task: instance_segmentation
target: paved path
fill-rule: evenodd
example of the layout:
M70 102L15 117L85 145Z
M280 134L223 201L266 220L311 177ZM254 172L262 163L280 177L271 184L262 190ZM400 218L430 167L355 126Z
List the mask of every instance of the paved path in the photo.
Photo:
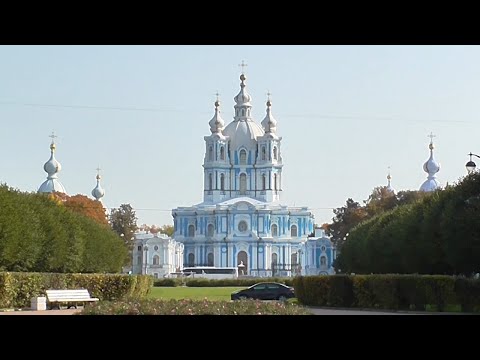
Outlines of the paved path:
M395 312L381 311L359 310L340 309L322 308L314 308L310 307L309 310L313 312L314 315L469 315L471 314L453 313L448 313L444 312L440 313L436 312ZM3 315L73 315L78 312L82 310L81 306L79 309L45 310L47 311L6 311L0 312L0 316Z
M68 309L56 310L34 311L6 311L0 312L0 316L3 315L72 315L83 310L80 308L78 309Z
M308 309L313 312L314 315L418 315L418 313L407 313L387 312L376 311L360 310L355 310L335 309L313 308Z
M385 311L365 310L343 309L319 308L308 307L308 309L314 313L314 315L471 315L473 314L463 313L437 312L425 312L403 311Z

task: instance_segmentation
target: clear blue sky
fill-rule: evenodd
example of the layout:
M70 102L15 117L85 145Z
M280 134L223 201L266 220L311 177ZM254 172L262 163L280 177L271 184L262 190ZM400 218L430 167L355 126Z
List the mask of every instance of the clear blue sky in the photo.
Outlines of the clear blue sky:
M189 206L202 201L203 177L204 136L210 134L208 123L214 112L215 91L219 90L224 120L229 123L233 116L233 98L239 91L240 62L245 59L248 91L253 96L253 116L258 123L264 118L267 89L272 93L273 113L278 122L278 134L282 137L284 202L291 205L312 207L318 224L330 221L333 216L332 208L341 207L349 196L359 202L366 199L374 187L386 184L387 167L391 165L392 185L396 190L416 190L427 177L421 167L428 157L428 133L437 134L435 154L442 167L437 177L443 185L455 182L464 175L468 152L480 153L480 46L222 46L0 46L0 117L4 126L0 134L2 156L0 181L23 191L36 191L47 176L42 167L49 157L49 134L54 130L58 136L56 156L63 168L59 177L70 195L89 194L95 185L95 170L100 164L106 196L103 203L110 208L128 202L136 209L140 224L172 224L170 210L178 206Z

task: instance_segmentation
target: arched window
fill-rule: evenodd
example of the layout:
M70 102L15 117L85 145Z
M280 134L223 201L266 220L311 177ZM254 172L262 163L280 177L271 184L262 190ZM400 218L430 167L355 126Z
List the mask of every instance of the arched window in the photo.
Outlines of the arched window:
M213 178L211 172L209 175L209 190L212 190L213 188Z
M189 225L188 228L188 236L190 237L194 237L195 233L195 226L193 225Z
M246 165L247 163L247 155L246 150L242 149L240 152L240 164L242 165Z
M208 224L207 229L207 236L210 236L208 237L214 236L214 225L212 224Z
M242 109L242 116L245 116L245 109Z
M223 146L221 146L220 149L220 158L221 160L225 160L225 151Z
M266 190L266 176L264 173L262 176L262 190Z
M226 175L222 174L220 176L220 187L223 192L225 189L225 176Z
M320 265L322 266L326 266L327 262L327 258L325 256L321 256L320 259Z
M247 181L246 174L242 173L240 176L240 188L239 190L241 195L246 195L247 185Z
M195 255L192 253L191 252L188 256L188 266L191 267L195 266Z
M207 266L212 266L213 268L214 264L214 257L213 253L209 252L211 253L208 253L207 258Z
M292 225L291 228L291 237L296 237L298 236L298 232L297 227L296 225Z
M297 253L292 253L291 256L291 264L292 266L296 266L298 262L298 258L297 260L298 256Z
M272 233L272 237L277 237L278 235L278 228L277 224L272 224L271 231Z
M274 160L277 160L277 147L274 147L273 150L273 156Z
M272 272L272 276L275 276L278 270L278 257L277 253L272 253L272 261L271 266Z
M158 255L154 255L153 258L153 265L159 265L159 261L160 259Z
M262 155L261 159L263 160L266 160L266 150L265 146L262 146L262 150L261 153L262 151Z
M277 174L274 174L274 190L277 190Z
M209 154L208 159L211 161L213 161L213 148L211 145L209 148Z

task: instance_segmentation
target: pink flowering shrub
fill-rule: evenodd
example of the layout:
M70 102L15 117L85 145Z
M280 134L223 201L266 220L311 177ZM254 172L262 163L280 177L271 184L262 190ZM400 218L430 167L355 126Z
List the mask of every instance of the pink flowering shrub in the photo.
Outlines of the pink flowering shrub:
M250 300L234 301L236 302L224 301L195 300L185 299L181 300L137 299L122 301L101 301L94 304L86 305L80 314L83 315L307 315L311 314L308 310L295 304L273 301L266 302Z

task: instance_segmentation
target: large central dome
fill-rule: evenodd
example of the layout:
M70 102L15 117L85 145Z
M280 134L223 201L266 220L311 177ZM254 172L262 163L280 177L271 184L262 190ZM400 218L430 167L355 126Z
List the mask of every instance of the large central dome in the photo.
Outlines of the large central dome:
M231 150L234 151L238 150L242 146L248 149L256 149L256 141L257 137L264 135L264 131L258 124L251 120L239 120L231 122L223 131L223 134L229 137Z

